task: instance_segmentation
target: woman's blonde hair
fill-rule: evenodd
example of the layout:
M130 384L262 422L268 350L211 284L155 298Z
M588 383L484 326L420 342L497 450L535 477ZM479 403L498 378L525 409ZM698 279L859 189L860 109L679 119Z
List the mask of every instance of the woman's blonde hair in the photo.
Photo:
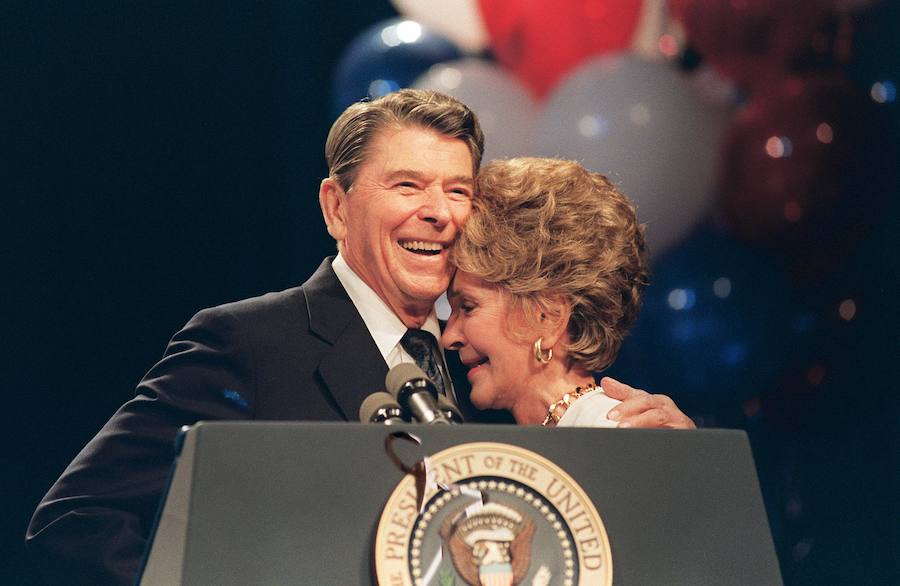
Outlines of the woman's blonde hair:
M570 339L566 354L570 364L595 372L604 370L614 361L623 339L639 312L642 293L648 282L648 263L643 226L638 223L633 205L602 174L590 172L577 162L555 159L525 157L491 162L483 167L477 177L477 191L472 212L451 252L451 260L460 269L498 286L510 294L513 304L522 308L526 317L534 323L552 307L551 299L562 297L571 311L567 329Z

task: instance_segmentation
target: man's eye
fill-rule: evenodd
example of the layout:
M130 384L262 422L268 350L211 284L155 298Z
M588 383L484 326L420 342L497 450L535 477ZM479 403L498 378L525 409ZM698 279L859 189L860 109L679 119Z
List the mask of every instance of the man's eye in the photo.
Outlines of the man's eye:
M458 196L464 198L468 199L472 197L471 191L467 189L463 188L454 188L450 190L450 193Z
M472 312L475 308L474 304L467 303L463 302L465 303L461 303L459 307L460 311L467 315Z
M419 187L416 183L409 181L398 182L397 187L407 188L408 189L416 189Z

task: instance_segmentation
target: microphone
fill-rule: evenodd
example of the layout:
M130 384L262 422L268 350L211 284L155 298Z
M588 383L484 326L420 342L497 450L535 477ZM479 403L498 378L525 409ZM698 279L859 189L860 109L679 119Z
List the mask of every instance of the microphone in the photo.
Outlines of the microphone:
M362 423L381 423L387 425L392 425L405 423L404 412L393 396L384 391L380 391L371 394L364 400L359 409L359 418Z
M391 368L386 377L385 384L389 393L394 396L399 404L419 422L429 424L451 424L452 422L439 407L437 401L438 395L434 384L417 365L409 363L403 363Z
M444 413L451 423L456 424L463 424L463 418L461 413L457 406L444 396L442 395L438 395L437 408Z

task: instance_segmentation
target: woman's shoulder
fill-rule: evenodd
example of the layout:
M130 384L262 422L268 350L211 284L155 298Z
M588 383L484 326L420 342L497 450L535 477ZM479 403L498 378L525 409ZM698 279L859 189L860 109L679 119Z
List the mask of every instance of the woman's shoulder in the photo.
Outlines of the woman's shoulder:
M621 402L606 395L603 390L598 388L579 397L565 412L557 425L561 427L616 427L617 423L607 418L608 412Z

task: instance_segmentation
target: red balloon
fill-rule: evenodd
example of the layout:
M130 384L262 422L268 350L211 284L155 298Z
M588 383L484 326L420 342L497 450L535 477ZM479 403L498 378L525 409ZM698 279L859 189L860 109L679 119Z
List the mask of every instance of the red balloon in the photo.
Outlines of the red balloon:
M829 10L823 0L670 0L669 5L673 16L684 25L688 41L704 59L726 76L745 86L759 85L786 70L794 57L813 42L815 36Z
M490 38L490 47L498 62L510 71L538 97L542 98L552 89L563 75L589 57L630 47L641 12L642 3L638 0L558 0L552 3L545 0L479 0L482 17Z
M718 196L721 214L730 229L739 238L774 250L794 276L806 278L827 273L852 251L852 246L870 226L887 190L882 189L888 167L894 167L884 145L893 143L886 135L891 123L878 117L872 102L838 74L786 78L756 94L748 106L735 117L726 139Z

